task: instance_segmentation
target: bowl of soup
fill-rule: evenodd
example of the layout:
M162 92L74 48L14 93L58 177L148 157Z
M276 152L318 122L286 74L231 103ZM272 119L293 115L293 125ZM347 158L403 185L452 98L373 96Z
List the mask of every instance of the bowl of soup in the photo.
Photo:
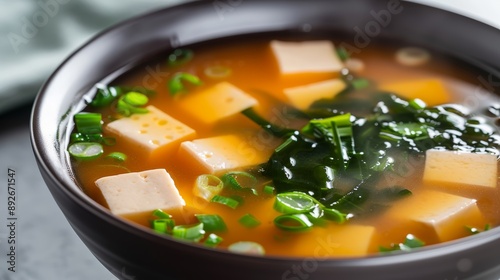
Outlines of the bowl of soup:
M413 3L396 1L282 1L200 1L165 9L126 21L95 37L65 60L41 89L34 105L31 122L33 147L43 178L71 226L100 262L120 279L416 279L492 279L499 276L500 218L498 175L500 101L497 94L499 71L499 30L453 13Z

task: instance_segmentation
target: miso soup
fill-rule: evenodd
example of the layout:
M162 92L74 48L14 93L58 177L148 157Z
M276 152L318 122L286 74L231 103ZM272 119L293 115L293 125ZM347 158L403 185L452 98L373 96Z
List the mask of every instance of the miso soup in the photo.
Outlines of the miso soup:
M75 126L68 149L77 178L85 192L116 215L148 228L160 235L168 235L181 241L230 250L239 253L295 256L346 257L416 250L421 247L469 236L487 230L500 222L497 166L499 138L495 120L500 115L497 98L479 87L475 73L457 62L424 49L376 45L351 54L335 40L262 40L218 42L166 51L167 57L137 67L109 83L98 84L87 97L86 109L74 116Z

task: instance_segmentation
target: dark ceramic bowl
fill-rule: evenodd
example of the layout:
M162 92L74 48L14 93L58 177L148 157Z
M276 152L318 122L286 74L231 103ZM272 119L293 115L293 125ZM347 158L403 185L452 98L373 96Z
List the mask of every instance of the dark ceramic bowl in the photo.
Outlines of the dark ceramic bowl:
M57 203L76 232L97 258L120 279L317 279L367 279L376 280L405 279L498 279L500 274L500 227L481 234L435 246L430 246L412 253L351 259L330 259L270 257L258 257L234 254L179 242L168 237L160 236L147 229L134 225L114 216L83 193L73 175L66 153L71 116L83 107L82 98L97 82L112 78L129 69L177 47L234 36L250 36L254 34L275 33L282 35L343 36L344 42L361 51L374 41L394 41L423 46L465 63L478 70L478 86L498 91L500 72L500 32L492 27L452 13L408 2L356 0L300 1L285 0L273 1L218 0L191 3L159 11L124 22L97 36L64 61L42 88L36 100L32 115L32 141L35 154L43 177Z

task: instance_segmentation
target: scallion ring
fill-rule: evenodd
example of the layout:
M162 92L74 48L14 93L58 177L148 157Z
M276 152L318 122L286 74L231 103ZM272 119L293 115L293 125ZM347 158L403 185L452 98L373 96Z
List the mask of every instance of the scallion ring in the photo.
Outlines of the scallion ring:
M192 241L196 242L200 241L203 237L205 233L203 226L203 223L197 223L199 224L191 225L183 225L175 226L172 231L172 236L178 238L189 241Z
M222 217L216 214L195 214L195 216L198 220L199 222L203 223L204 227L204 230L211 232L217 232L226 231L227 227Z
M239 206L240 202L232 198L227 197L218 195L215 195L211 200L211 202L218 203L224 205L233 209L237 208Z
M232 74L232 70L230 68L223 66L211 66L213 67L209 67L205 68L204 73L207 77L215 79L220 79L225 78L231 75Z
M192 59L194 55L193 51L192 51L188 49L176 49L168 56L168 60L167 61L169 66L172 67L179 66L184 64L188 62Z
M195 195L209 202L213 197L221 192L223 188L223 183L221 179L214 175L209 174L207 175L201 175L197 177L193 191Z
M74 116L74 120L76 127L77 132L79 133L88 135L93 134L101 134L102 132L102 115L99 113L79 113Z
M204 244L206 246L211 247L215 247L220 244L223 240L223 238L215 234L212 233L205 239Z
M94 159L98 157L103 154L103 147L101 144L93 142L78 142L69 146L68 151L72 157L82 160L89 160Z
M287 192L285 193L281 193L276 195L276 199L274 205L274 209L282 213L289 214L304 213L309 212L314 209L314 207L318 204L315 199L308 195L304 193L300 192Z
M185 87L183 83L184 82L197 86L199 86L203 84L203 82L196 76L189 73L183 72L179 72L174 75L168 82L168 86L170 94L174 96L184 91L185 91Z
M228 250L235 253L249 254L252 255L264 255L265 251L263 247L259 244L255 242L247 241L241 241L232 244L228 246Z
M279 228L288 231L301 231L306 230L312 227L314 225L313 224L305 214L284 214L286 215L281 215L275 218L274 220L274 224Z

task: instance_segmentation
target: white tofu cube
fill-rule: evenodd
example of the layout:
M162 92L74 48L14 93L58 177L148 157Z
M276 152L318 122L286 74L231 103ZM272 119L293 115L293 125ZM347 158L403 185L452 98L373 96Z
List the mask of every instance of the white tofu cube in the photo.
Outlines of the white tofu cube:
M333 73L338 72L343 68L343 64L337 55L334 45L331 41L321 40L323 41L290 42L274 41L270 42L271 49L277 61L281 75L313 73Z
M178 158L188 161L202 172L214 174L235 169L240 169L257 165L266 162L272 153L272 149L267 147L259 147L254 143L252 139L244 137L240 135L225 135L220 136L183 142L180 147Z
M322 99L327 99L332 98L344 89L345 89L346 85L342 80L338 79L329 80L296 87L284 89L284 93L292 105L299 109L303 110L307 109L316 101Z
M477 205L476 200L437 191L425 190L415 193L410 197L402 200L393 205L388 214L391 220L393 220L408 233L414 233L418 238L419 229L424 229L429 234L431 232L438 241L446 241L455 239L467 235L466 226L471 226L481 228L485 226L486 222Z
M156 210L154 209L171 210L179 210L186 204L177 189L173 180L167 171L163 169L156 169L140 172L128 173L100 178L95 182L96 186L100 189L112 213L118 215L136 214Z
M227 82L221 82L201 92L193 93L188 95L179 102L179 105L182 109L200 122L206 124L212 124L220 120L239 113L244 110L257 105L257 100L240 89Z
M153 106L148 106L149 113L143 114L135 114L129 117L120 119L109 123L106 127L106 130L128 141L133 145L142 150L150 157L154 155L159 157L164 156L168 153L177 151L179 144L183 141L193 139L196 133L193 129L170 116Z
M428 150L426 153L426 159L424 173L424 181L450 183L460 185L469 185L493 188L497 187L497 156L490 154L482 154L462 152L438 150Z

